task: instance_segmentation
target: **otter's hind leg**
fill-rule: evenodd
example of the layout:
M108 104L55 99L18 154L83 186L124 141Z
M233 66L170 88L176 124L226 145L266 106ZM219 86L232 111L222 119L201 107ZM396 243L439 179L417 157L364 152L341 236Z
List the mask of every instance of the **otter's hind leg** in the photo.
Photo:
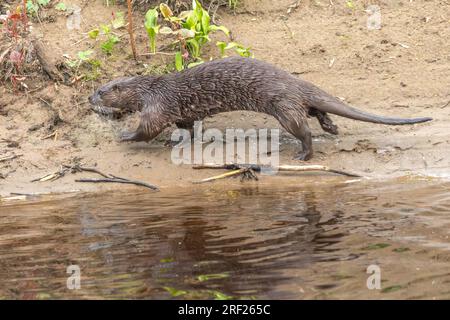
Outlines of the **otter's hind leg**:
M314 108L310 108L308 112L309 116L316 117L318 120L320 125L324 131L334 135L338 135L338 128L332 121L329 117L327 113L321 111Z
M290 133L295 137L301 141L302 145L302 151L297 154L294 159L298 160L302 160L306 161L312 158L313 152L311 131L305 118L301 119L296 119L290 118L292 119L284 119L280 120L281 125Z

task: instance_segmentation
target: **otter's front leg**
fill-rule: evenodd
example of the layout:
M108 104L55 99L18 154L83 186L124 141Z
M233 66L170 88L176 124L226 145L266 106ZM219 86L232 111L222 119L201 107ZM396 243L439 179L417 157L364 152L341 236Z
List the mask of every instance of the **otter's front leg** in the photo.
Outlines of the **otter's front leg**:
M146 136L143 131L138 128L138 130L134 132L122 132L119 137L120 141L120 142L131 141L139 142L140 141L148 141L151 139L147 139Z
M123 132L120 136L120 141L133 141L137 142L142 141L149 141L153 139L161 133L170 123L166 116L160 113L155 112L150 108L146 108L143 112L141 116L140 124L135 132Z

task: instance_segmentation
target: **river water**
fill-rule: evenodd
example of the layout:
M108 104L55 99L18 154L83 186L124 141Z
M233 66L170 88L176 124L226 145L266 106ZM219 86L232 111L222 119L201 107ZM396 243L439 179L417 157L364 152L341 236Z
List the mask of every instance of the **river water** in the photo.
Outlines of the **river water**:
M81 298L170 299L311 299L450 298L450 183L432 179L403 178L385 182L334 180L328 182L298 185L281 183L261 184L254 183L211 185L195 188L167 189L157 193L137 188L105 193L59 195L31 198L24 201L5 201L0 203L0 299L77 299Z

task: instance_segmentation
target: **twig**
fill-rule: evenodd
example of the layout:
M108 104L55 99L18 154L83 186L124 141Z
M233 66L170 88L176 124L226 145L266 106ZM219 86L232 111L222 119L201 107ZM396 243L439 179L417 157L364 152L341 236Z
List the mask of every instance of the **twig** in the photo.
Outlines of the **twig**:
M332 169L328 167L320 165L309 165L301 166L291 165L269 166L264 166L253 164L226 164L224 165L212 164L193 165L193 169L223 169L234 170L242 168L249 168L257 172L261 172L262 170L283 171L297 172L324 171L343 175L351 177L361 177L361 176L343 171L339 170Z
M11 49L11 47L8 47L0 56L0 65L3 61L3 60L7 54L8 54Z
M446 108L449 104L450 106L450 99L448 102L441 106L441 109Z
M41 140L45 140L49 138L54 137L54 141L58 140L57 139L58 134L58 130L55 130L54 132L45 136L41 138Z
M11 155L3 157L0 158L0 162L2 162L14 159L19 157L23 155L19 154L20 155L13 154L15 155Z
M110 178L113 176L105 174L99 170L95 168L86 167L82 167L78 165L73 166L69 166L65 165L63 166L74 171L77 171L82 172L80 171L92 172L96 173L106 178Z
M133 31L132 9L132 5L131 0L127 0L128 6L128 31L130 38L130 42L133 54L134 59L137 61L137 54L134 36Z
M125 179L116 177L118 178L111 178L93 179L87 178L79 179L75 180L75 182L79 182L100 183L114 183L131 184L146 187L159 192L159 188L157 186L149 184L144 182Z
M244 173L244 172L248 170L247 168L242 168L240 169L234 170L226 173L208 178L192 182L195 184L199 184L209 182L216 180L227 178L240 175Z
M96 173L103 177L103 179L94 179L86 178L75 180L75 182L86 182L99 183L106 182L117 183L132 184L149 188L153 190L159 191L159 188L156 186L145 182L118 177L111 174L106 174L99 170L95 168L87 167L83 167L78 164L71 165L62 165L60 169L52 173L46 175L42 177L34 179L30 182L42 181L53 181L63 177L66 173L70 172L74 173L83 171Z

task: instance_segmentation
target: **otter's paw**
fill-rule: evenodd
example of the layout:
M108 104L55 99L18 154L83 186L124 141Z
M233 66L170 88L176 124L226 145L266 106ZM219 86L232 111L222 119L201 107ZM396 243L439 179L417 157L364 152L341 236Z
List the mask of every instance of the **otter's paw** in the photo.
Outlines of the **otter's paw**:
M311 159L312 157L312 153L310 152L302 152L298 153L298 154L294 156L293 160L307 161Z
M121 142L130 141L134 141L135 139L135 133L133 132L122 132L119 137L119 141Z
M325 131L329 133L334 135L338 135L339 134L338 127L336 125L332 124L327 124L323 126L324 131Z

